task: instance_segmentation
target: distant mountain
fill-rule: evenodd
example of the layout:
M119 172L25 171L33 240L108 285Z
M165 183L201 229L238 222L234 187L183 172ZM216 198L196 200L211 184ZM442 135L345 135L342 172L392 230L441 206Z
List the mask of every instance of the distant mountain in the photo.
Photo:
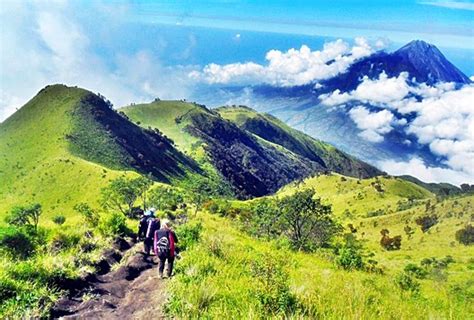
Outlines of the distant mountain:
M463 191L459 188L451 184L447 183L426 183L420 180L415 177L407 175L399 176L399 178L413 183L424 188L437 195L442 196L449 196L462 194Z
M381 51L356 61L344 72L332 78L316 83L291 87L277 87L266 85L247 87L225 87L213 88L209 94L203 93L200 99L205 103L216 106L229 103L237 104L242 103L249 104L258 111L269 113L293 127L317 139L331 143L337 148L362 160L375 165L384 160L407 161L414 157L420 158L429 166L445 167L444 159L432 153L427 145L419 144L415 136L406 132L403 125L394 125L392 130L384 135L384 139L380 141L370 141L360 136L361 131L350 117L350 110L361 105L371 112L378 112L384 109L380 105L354 99L340 105L332 107L321 104L320 95L336 92L343 94L355 90L365 79L378 80L383 72L389 78L398 77L402 72L408 74L407 80L408 86L416 86L420 84L433 85L442 82L454 82L456 88L472 83L470 79L445 58L435 46L416 39L392 53ZM414 113L406 116L408 122L414 118Z
M468 84L472 81L444 57L437 47L423 41L415 40L392 53L387 53L382 51L360 60L350 66L348 70L344 73L321 83L323 88L320 93L325 93L338 89L345 92L355 89L361 83L362 77L366 76L370 79L377 79L383 71L390 77L394 77L398 76L403 72L408 72L409 78L414 80L419 83L426 83L432 85L441 82L454 82L460 84Z
M382 174L382 172L338 150L332 146L305 135L290 128L271 116L261 115L249 108L244 107L226 108L215 110L209 110L200 105L176 101L157 101L150 104L134 105L121 109L130 119L144 127L158 128L176 142L177 148L189 155L206 167L212 166L234 189L238 197L245 198L270 194L292 181L301 179L320 172L334 171L356 177L370 177Z

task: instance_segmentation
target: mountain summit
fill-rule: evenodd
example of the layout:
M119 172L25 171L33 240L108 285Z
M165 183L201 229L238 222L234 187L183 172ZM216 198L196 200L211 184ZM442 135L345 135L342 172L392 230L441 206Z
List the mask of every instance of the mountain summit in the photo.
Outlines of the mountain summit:
M414 40L393 53L390 55L396 59L400 59L404 63L411 66L411 70L407 70L411 75L416 77L418 82L442 82L471 83L470 79L465 75L450 62L447 60L437 47L424 41L418 40Z

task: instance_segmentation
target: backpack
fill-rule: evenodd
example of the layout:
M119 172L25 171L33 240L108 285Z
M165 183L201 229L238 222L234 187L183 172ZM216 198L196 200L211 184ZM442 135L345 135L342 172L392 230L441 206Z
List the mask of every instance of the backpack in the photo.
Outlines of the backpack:
M154 233L160 226L159 227L159 222L153 217L149 217L146 221L147 223L146 238L153 238Z
M139 225L138 236L141 237L145 237L146 235L147 230L148 226L148 217L144 217L140 220Z
M161 236L161 238L159 238L156 244L156 249L161 256L168 256L170 252L170 241L169 243L168 233L164 234L166 235Z

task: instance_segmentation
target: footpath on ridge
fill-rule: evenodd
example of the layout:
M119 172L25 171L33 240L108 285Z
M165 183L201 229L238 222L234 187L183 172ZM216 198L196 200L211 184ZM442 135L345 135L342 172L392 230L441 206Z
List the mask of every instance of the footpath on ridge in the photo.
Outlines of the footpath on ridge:
M141 251L142 246L123 239L117 239L114 243L113 248L104 252L103 258L97 265L98 272L83 279L61 285L69 288L69 294L56 302L51 313L51 318L77 319L165 319L163 308L166 298L166 280L159 279L157 269L157 262L153 256L146 259ZM119 263L118 268L112 268L113 265Z

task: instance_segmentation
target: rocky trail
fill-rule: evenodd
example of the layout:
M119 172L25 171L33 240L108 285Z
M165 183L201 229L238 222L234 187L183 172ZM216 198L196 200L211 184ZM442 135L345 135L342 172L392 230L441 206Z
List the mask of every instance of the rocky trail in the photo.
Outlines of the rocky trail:
M157 271L157 263L153 257L146 258L141 251L142 246L122 239L117 239L114 244L114 248L105 252L103 258L97 265L98 272L83 279L64 284L62 285L69 288L69 294L56 302L51 314L51 318L72 319L144 319L148 318L159 319L165 318L163 308L167 297L165 289L166 281L159 278ZM118 268L112 268L119 262Z

